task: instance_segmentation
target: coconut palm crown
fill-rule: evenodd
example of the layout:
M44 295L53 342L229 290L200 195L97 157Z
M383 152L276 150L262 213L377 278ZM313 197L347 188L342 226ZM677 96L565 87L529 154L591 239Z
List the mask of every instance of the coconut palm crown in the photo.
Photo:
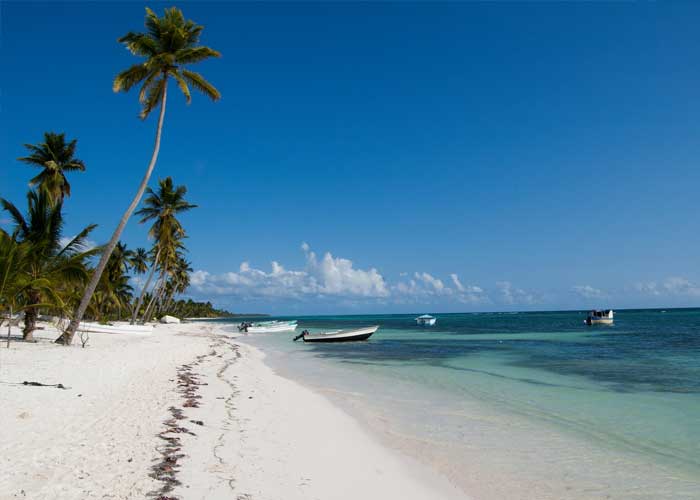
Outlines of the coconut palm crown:
M74 171L85 171L85 165L83 161L74 157L77 144L77 139L66 142L65 133L44 132L44 142L35 145L31 144L23 145L31 152L29 156L17 158L21 162L42 168L41 172L30 180L30 185L46 191L54 203L62 203L64 196L70 196L70 185L64 173Z
M220 92L200 74L186 69L186 65L200 62L213 57L220 57L220 53L208 47L197 45L203 27L185 19L181 10L174 7L165 10L164 17L159 17L150 9L146 7L145 33L130 32L117 40L122 43L135 55L144 57L146 61L134 65L118 74L113 82L113 90L126 92L136 85L140 85L139 100L142 105L141 118L145 119L161 102L168 78L173 77L189 104L191 97L190 86L216 101L220 98Z

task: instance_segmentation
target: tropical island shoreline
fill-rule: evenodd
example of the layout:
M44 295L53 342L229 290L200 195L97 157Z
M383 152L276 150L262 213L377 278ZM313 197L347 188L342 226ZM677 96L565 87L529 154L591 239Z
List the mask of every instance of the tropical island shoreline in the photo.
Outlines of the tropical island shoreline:
M399 494L405 499L465 498L464 494L433 470L380 444L353 419L322 396L273 372L264 362L264 354L253 347L236 341L237 336L210 322L158 325L151 335L92 335L87 347L59 347L52 343L57 332L49 323L41 323L34 343L14 342L0 351L0 405L4 410L2 464L5 478L0 485L0 498L142 498L149 495L158 498L392 498ZM154 362L144 365L144 357Z

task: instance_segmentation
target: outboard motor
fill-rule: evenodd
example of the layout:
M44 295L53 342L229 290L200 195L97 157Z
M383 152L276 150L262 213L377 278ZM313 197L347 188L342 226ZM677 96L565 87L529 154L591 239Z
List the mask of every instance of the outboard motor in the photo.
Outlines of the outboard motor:
M299 339L303 337L309 333L308 330L303 330L302 333L293 338L293 341L297 341Z

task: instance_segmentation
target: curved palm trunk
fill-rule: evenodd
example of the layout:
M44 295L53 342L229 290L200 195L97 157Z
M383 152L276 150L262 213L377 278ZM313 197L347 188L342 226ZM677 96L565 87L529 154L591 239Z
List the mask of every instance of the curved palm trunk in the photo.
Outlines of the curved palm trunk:
M137 304L132 314L131 325L135 324L139 311L143 303L143 300L154 275L157 264L160 254L160 249L159 249L154 260L153 266L152 266L146 283L140 294Z
M125 226L141 199L155 166L159 152L166 105L167 89L167 75L163 75L166 79L163 91L161 106L153 153L149 165L136 194L120 221L118 226L107 245L84 293L79 306L66 331L54 342L70 345L104 271L112 252L117 244Z

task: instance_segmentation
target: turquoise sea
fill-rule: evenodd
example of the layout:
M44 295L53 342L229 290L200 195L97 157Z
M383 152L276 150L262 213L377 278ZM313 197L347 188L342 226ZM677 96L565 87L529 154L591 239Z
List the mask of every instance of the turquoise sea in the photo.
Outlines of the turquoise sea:
M434 327L417 327L413 315L389 315L298 317L300 330L318 331L376 324L381 329L367 342L335 344L307 344L291 341L292 333L247 335L241 339L263 350L269 363L277 372L322 392L361 421L385 443L435 467L467 491L478 491L483 498L597 498L700 499L700 309L617 310L614 326L584 326L585 311L554 312L435 314L439 320Z

